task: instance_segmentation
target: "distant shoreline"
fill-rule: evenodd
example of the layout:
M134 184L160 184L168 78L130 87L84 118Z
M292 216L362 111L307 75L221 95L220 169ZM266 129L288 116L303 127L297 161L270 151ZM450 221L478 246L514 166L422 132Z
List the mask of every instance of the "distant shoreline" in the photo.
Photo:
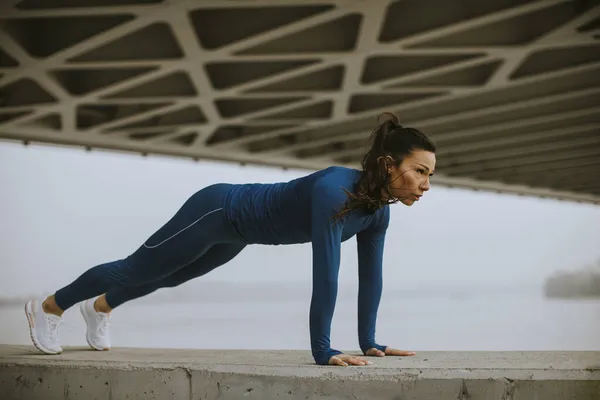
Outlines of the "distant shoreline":
M163 303L184 302L219 303L247 301L257 302L274 300L283 302L304 300L309 302L312 292L312 282L248 282L198 281L175 288L162 289L140 300L146 303ZM384 285L383 302L387 297L404 299L421 298L453 298L478 297L482 295L493 295L497 293L520 293L525 291L543 294L542 283L477 283L469 282L465 283L457 282L450 283L438 282L431 282L404 286L392 284ZM30 294L0 297L0 307L21 306L32 298L38 298L50 293L36 294ZM357 284L352 282L344 282L339 284L338 291L338 297L357 298Z
M600 261L598 266L587 267L576 271L561 271L556 273L547 279L544 285L544 293L547 298L600 298Z

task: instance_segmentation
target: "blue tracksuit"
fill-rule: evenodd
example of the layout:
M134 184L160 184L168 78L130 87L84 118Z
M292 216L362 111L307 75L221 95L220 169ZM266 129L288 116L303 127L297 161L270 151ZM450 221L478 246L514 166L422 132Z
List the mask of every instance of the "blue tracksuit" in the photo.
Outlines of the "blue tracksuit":
M372 214L354 211L339 221L331 219L343 206L347 198L343 188L351 192L360 175L358 170L340 167L331 167L288 182L268 184L216 184L203 189L191 196L176 214L135 252L127 258L99 265L88 270L72 283L56 292L56 301L63 310L80 301L105 293L108 304L115 307L129 300L143 296L163 287L172 287L204 274L232 259L248 244L264 244L273 245L311 242L313 251L313 292L310 310L310 328L312 353L317 364L326 365L331 356L341 352L330 347L330 328L336 302L341 243L356 235L359 266L359 293L358 326L359 345L364 352L373 347L386 350L375 342L376 317L382 290L382 259L385 236L389 221L389 205Z

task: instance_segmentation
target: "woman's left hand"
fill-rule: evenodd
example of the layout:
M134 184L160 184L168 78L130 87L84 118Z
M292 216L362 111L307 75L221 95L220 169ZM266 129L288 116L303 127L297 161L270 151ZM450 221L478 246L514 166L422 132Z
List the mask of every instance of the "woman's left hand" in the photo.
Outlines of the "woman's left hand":
M394 356L413 356L417 354L414 352L402 350L394 349L386 346L385 353L377 348L372 348L367 351L365 355L368 356L372 356L383 357L387 355Z

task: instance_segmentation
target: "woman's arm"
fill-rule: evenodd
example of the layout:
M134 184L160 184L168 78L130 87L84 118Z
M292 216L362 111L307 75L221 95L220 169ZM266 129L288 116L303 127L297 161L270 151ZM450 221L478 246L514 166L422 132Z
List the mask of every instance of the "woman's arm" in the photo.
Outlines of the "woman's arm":
M340 198L343 204L345 196L342 190L317 184L313 190L311 202L311 227L313 258L313 285L310 312L310 328L312 355L318 365L327 365L332 356L342 353L330 347L330 339L331 323L335 308L338 286L338 279L342 231L342 221L332 221L332 217L340 206Z
M389 222L389 208L386 207L382 220L373 227L357 234L357 245L359 269L358 322L359 345L365 356L367 351L374 348L385 352L386 346L377 345L375 338L377 314L383 287L383 255L386 233Z

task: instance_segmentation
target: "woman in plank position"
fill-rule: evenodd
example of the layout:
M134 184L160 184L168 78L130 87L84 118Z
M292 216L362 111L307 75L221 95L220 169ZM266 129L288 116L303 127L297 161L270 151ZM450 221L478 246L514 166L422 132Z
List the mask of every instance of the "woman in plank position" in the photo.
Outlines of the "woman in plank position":
M63 312L78 302L87 326L86 340L95 350L108 350L110 346L108 323L110 312L125 302L150 294L160 288L174 287L205 274L233 259L249 244L279 245L311 242L313 257L313 282L309 321L312 355L318 365L366 365L372 363L364 358L344 354L330 346L330 328L336 302L341 243L356 235L359 268L358 317L358 336L360 348L365 356L408 356L416 353L398 350L378 344L375 339L376 318L382 291L382 262L385 237L389 222L389 204L399 202L411 207L430 187L429 180L435 169L435 145L425 134L416 129L401 126L395 116L387 113L388 117L371 133L371 147L362 159L362 170L339 167L330 167L288 182L265 184L216 184L203 188L191 196L167 223L151 236L132 254L125 258L96 266L86 271L74 281L43 300L30 300L25 307L34 346L46 354L58 354L63 352L57 335Z

